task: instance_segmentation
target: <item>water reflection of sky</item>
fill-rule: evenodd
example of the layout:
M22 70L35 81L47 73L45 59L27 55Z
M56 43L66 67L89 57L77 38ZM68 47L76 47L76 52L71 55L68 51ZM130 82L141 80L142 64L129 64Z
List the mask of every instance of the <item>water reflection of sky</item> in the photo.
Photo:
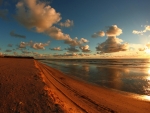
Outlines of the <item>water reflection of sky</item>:
M105 66L101 66L97 64L91 64L80 62L49 62L48 65L59 70L60 70L65 73L72 76L76 76L80 78L89 82L92 82L101 86L102 86L119 90L133 93L145 95L149 95L150 97L150 68L143 68L133 67L135 68L129 67L114 67L116 66L111 67Z

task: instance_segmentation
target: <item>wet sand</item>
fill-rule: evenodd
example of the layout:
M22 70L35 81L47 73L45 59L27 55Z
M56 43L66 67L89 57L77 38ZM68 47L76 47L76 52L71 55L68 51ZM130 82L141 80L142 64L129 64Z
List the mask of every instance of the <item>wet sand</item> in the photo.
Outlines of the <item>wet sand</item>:
M37 62L36 63L37 67L41 70L43 77L44 82L47 84L47 89L49 92L49 96L53 99L55 103L59 104L62 108L63 109L69 113L85 113L83 112L92 113L149 113L150 109L150 101L144 101L137 99L130 97L132 96L121 94L116 91L105 88L100 87L94 84L91 84L73 77L74 76L69 76L55 69L49 67L41 63Z
M120 94L115 91L104 88L99 87L93 84L88 83L73 77L66 75L59 71L49 67L35 60L31 59L22 59L4 58L0 58L0 113L14 113L18 112L25 113L32 113L30 112L39 113L59 113L63 112L72 113L114 113L116 112L121 113L149 113L150 109L150 102L138 100L125 95Z

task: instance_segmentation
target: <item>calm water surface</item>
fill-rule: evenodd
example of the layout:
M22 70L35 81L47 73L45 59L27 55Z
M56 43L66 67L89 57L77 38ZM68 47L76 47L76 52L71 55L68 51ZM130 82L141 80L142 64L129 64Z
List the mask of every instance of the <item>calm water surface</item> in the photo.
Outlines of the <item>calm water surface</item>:
M94 60L89 60L85 60L43 60L40 62L46 63L45 64L63 72L71 76L75 76L87 81L90 82L94 83L101 86L127 92L143 95L150 96L150 60L148 59L130 59L132 60L126 59L119 60L115 59L109 60L104 59Z

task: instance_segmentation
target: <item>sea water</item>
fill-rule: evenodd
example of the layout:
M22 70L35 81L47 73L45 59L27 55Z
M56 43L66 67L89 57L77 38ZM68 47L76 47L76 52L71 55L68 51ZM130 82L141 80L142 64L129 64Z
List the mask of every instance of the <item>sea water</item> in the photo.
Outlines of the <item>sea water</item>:
M44 63L49 66L61 71L66 74L71 76L75 76L80 78L86 81L105 87L122 91L138 94L143 95L150 96L150 59L65 59L60 60L56 59L58 60L39 60L43 63Z

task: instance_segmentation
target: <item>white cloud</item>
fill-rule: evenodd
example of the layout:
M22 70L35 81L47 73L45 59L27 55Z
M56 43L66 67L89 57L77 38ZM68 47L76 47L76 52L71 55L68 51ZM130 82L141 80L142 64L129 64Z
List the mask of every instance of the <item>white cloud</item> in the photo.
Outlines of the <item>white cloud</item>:
M67 19L63 24L62 22L58 24L62 27L70 27L74 25L74 24L73 20L71 20Z
M143 31L132 30L134 31L132 33L134 34L138 34L143 35Z
M122 29L118 28L117 25L113 25L111 26L110 26L106 32L106 35L109 36L120 36L118 35L122 34Z
M105 32L103 31L99 31L95 33L91 36L92 38L103 37L105 36Z
M135 34L144 35L142 34L148 31L150 31L150 25L145 25L145 29L141 31L133 30L133 32L131 33Z

